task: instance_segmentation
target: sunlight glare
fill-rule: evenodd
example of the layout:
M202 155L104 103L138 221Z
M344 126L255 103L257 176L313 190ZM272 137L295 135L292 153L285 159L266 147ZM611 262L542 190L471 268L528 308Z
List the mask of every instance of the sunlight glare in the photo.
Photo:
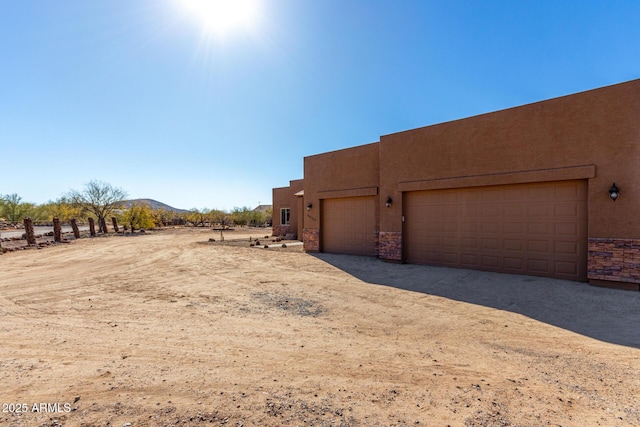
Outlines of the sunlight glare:
M258 12L258 7L257 0L179 0L184 6L196 19L200 20L204 28L207 33L212 33L218 36L224 36L235 30L250 30L256 23Z

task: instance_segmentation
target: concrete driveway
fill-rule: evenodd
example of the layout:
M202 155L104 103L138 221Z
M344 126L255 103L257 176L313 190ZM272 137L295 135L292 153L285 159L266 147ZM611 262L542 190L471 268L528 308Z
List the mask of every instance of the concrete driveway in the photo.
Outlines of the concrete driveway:
M514 275L450 268L388 263L375 258L319 253L316 257L368 283L393 287L414 292L418 292L521 314L537 320L599 340L630 347L640 348L640 292L625 291L591 286L585 283L539 277Z

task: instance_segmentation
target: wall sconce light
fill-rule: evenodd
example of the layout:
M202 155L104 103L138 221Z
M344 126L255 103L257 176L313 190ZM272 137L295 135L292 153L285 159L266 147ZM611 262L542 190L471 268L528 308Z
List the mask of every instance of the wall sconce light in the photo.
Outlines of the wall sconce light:
M386 200L386 207L390 207L392 203L392 199L389 195Z
M307 205L306 209L308 210L306 211L310 211L312 207L312 203L310 201Z
M615 202L616 201L620 194L620 192L614 181L612 186L609 190L609 194L611 199Z

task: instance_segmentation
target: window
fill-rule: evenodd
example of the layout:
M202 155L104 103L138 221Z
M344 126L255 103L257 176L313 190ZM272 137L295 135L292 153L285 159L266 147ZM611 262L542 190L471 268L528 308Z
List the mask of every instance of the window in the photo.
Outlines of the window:
M290 223L290 208L281 208L281 217L280 224L283 225L289 225Z

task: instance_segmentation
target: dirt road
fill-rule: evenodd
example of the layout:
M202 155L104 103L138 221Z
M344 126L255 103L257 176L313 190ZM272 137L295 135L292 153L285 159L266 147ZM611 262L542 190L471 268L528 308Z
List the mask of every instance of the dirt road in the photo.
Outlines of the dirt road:
M226 233L226 244L208 242L211 231L176 229L135 236L86 239L42 250L10 253L0 256L0 426L169 426L217 425L240 426L362 426L464 426L640 426L640 349L599 340L510 311L376 284L376 267L395 280L430 281L430 267L404 267L356 257L340 257L340 269L320 257L302 253L299 246L276 250L248 248L248 235L264 235L264 231ZM629 292L604 290L610 298L625 299ZM366 268L367 282L349 273ZM246 240L247 244L228 244L231 238Z

